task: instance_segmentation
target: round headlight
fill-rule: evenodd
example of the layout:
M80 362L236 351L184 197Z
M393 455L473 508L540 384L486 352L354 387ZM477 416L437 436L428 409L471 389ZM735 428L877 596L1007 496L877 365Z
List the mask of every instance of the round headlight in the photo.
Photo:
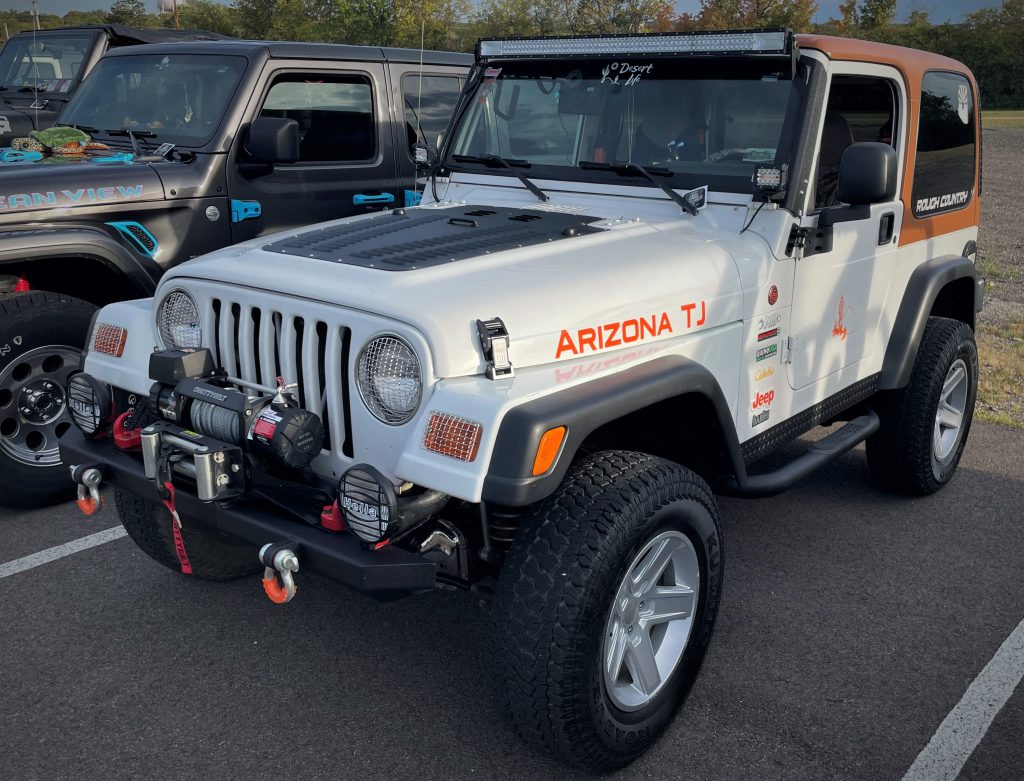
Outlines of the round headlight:
M178 289L171 292L162 300L157 311L157 325L164 347L173 349L200 348L202 340L202 333L198 308L193 298L186 291Z
M419 406L422 392L421 366L415 352L405 341L394 335L384 335L372 339L363 349L357 361L357 385L361 398L371 413L381 421L390 425L400 425L410 420L415 414Z
M67 385L67 404L72 420L85 435L92 436L107 426L112 418L112 396L109 386L84 372L78 372L70 376Z

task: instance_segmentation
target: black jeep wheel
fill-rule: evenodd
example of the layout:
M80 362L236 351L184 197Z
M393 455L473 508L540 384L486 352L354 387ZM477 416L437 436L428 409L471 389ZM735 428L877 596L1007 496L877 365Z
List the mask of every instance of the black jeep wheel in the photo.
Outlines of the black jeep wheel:
M495 600L493 643L490 656L497 698L516 731L528 742L577 767L599 772L627 765L651 745L670 722L694 682L711 637L722 588L723 557L718 507L707 485L693 473L677 465L640 453L610 451L589 456L574 465L558 490L531 512L504 563Z
M74 486L59 456L58 439L72 424L65 397L67 375L80 367L82 350L96 306L79 299L51 293L32 292L0 296L0 503L17 506L46 504L73 496Z
M258 548L222 539L190 524L188 517L182 516L181 534L193 576L203 580L226 581L254 574L262 569L258 557ZM183 571L175 547L171 515L163 505L120 490L115 488L115 502L121 522L130 537L143 552L159 563L177 572Z
M973 331L967 324L951 319L931 317L927 322L909 382L905 388L879 397L878 409L882 422L881 429L866 442L868 463L873 477L883 487L920 496L935 493L952 478L963 452L972 421L978 382L978 355Z

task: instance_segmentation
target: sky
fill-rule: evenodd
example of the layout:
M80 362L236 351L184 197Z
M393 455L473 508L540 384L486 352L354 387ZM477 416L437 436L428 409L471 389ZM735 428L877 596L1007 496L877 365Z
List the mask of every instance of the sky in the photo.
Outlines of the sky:
M960 21L964 14L986 7L1000 6L999 0L899 0L896 20L903 20L913 9L928 10L933 22ZM51 13L62 15L70 10L89 10L108 7L113 0L37 0L40 13ZM837 8L841 0L818 0L819 8L816 21L823 22L829 18L838 16ZM27 10L31 8L31 0L0 0L0 7L10 8L14 10ZM676 0L676 8L680 11L695 12L699 5L698 0ZM144 0L148 8L155 13L156 7L156 0Z

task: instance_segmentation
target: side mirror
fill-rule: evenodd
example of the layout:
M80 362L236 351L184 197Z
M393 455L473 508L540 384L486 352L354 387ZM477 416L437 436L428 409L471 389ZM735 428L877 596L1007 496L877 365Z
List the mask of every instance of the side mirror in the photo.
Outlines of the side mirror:
M298 123L293 119L273 117L260 117L253 121L249 127L245 147L249 155L257 161L270 164L298 162L300 156L299 147L300 143Z
M897 158L895 150L888 144L877 142L858 142L847 147L841 158L837 195L840 202L854 206L863 206L893 200L896 194L897 176Z

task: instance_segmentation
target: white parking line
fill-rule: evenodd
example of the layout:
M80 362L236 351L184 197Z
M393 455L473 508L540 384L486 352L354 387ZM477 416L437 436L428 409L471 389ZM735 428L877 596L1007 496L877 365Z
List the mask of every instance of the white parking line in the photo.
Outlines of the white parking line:
M961 699L944 720L903 778L903 781L937 781L941 779L955 779L975 749L984 737L990 725L1024 677L1024 620L1022 620L1006 639L989 662L968 688Z
M7 577L48 563L73 554L120 538L127 535L123 527L119 525L24 557L0 564L0 578Z

